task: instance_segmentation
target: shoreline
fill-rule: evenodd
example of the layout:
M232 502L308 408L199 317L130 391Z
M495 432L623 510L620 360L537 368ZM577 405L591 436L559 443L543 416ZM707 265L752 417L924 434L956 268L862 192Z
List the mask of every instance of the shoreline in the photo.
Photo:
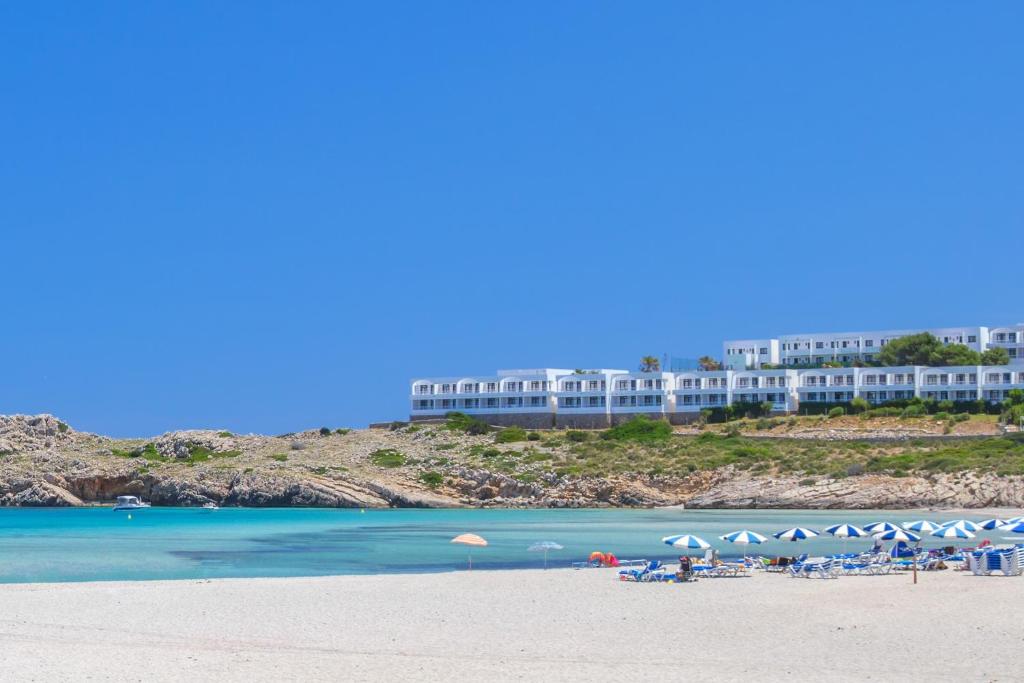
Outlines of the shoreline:
M981 577L950 571L921 574L916 587L908 574L808 581L761 573L749 578L704 579L692 584L636 584L617 581L612 570L536 569L450 572L438 574L0 585L5 610L0 629L8 681L108 678L112 661L130 680L290 680L344 677L348 680L448 680L454 678L593 680L597 676L693 677L703 671L728 681L747 676L773 681L805 676L812 680L850 680L904 676L975 680L1018 679L1024 676L1024 661L1011 657L969 657L964 652L1014 652L1020 639L1016 615L1024 603L1019 578ZM971 596L972 612L950 612L949 591ZM957 642L958 648L935 648L940 642ZM928 657L904 656L906 652L928 652Z

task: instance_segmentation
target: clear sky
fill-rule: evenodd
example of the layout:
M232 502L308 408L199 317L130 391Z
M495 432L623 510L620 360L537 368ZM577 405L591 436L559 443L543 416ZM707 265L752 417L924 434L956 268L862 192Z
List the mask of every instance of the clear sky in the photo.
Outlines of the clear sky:
M140 437L176 428L208 427L271 433L403 418L410 377L488 372L500 367L635 367L641 354L719 355L721 339L820 330L1009 323L1024 320L1024 60L1022 3L594 3L99 2L6 3L0 11L0 307L0 413L52 412L80 429Z

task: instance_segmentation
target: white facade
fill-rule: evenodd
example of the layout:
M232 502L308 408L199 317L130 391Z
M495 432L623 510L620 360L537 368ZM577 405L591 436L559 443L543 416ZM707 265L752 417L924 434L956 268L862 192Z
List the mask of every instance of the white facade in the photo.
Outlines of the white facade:
M794 366L813 365L829 362L849 363L875 360L884 346L895 339L910 335L929 332L945 344L961 344L980 352L996 346L1007 348L1012 361L1024 362L1024 323L1016 326L989 329L981 326L900 330L798 334L784 335L774 339L727 341L723 343L723 363L729 369L759 368L766 363Z
M780 357L779 352L780 344L778 339L760 339L758 340L748 340L726 341L723 346L723 364L726 369L737 370L756 369L767 363L775 365L780 363Z
M1017 325L1006 327L994 327L989 330L989 339L988 344L989 348L1004 348L1007 350L1011 363L1024 363L1024 323L1018 323Z
M771 403L775 413L798 413L801 403L847 403L859 397L875 405L914 398L961 402L981 400L994 403L1004 400L1012 389L1024 389L1024 363L1003 366L814 368L796 369L696 371L647 373L605 369L581 374L562 369L503 370L492 376L425 378L411 382L411 419L441 418L448 412L457 411L499 422L546 426L565 420L567 424L598 425L640 414L663 417L676 423L696 419L701 410L719 408L729 405Z

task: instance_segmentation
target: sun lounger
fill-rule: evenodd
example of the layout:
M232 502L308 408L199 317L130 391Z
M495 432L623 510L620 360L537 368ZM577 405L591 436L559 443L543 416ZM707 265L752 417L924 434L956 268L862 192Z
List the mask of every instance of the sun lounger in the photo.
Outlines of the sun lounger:
M619 570L619 579L624 581L643 582L649 582L660 581L665 575L665 570L661 561L652 561L640 569L634 568Z
M830 558L812 558L792 565L791 571L790 575L794 577L827 579L836 578L841 568L841 562Z

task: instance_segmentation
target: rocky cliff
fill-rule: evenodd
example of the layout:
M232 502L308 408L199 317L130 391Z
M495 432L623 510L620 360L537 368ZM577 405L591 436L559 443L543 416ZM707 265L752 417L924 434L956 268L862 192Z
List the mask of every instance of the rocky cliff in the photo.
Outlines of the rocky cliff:
M405 426L391 430L317 430L277 436L243 435L211 430L172 432L149 439L115 439L79 431L50 415L0 416L0 506L61 506L106 503L123 494L136 494L156 505L202 505L374 507L502 506L547 507L686 505L707 508L859 508L956 507L1024 507L1024 477L988 471L868 473L860 476L819 475L808 477L806 472L783 472L732 464L665 471L642 458L667 459L665 447L653 454L637 449L621 451L614 467L599 475L575 465L585 456L558 432L516 443L497 444L494 435L471 436L439 427ZM700 438L676 436L685 446L700 454Z

